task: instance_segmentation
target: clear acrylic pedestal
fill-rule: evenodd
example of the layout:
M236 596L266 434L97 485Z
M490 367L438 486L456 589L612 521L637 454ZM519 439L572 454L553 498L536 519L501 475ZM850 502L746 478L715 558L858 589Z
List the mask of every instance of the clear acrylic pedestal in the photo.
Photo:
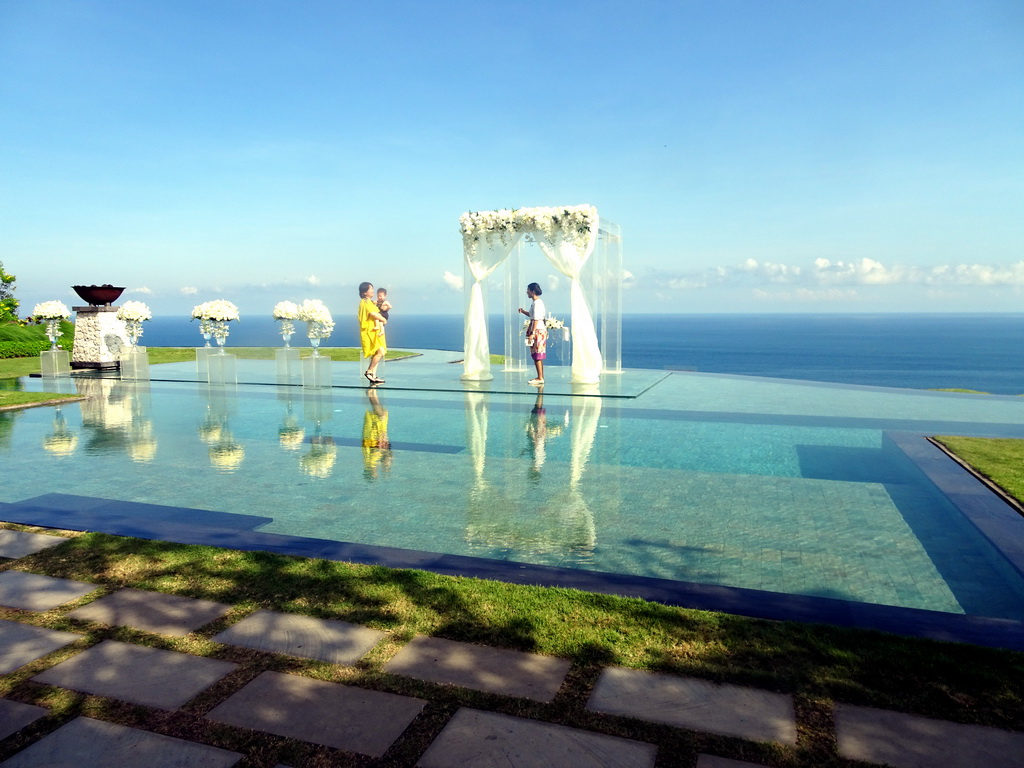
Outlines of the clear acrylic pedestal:
M141 380L148 381L150 377L148 354L146 347L131 347L127 352L121 354L119 358L121 374L121 378L125 380Z
M220 353L209 354L206 359L208 371L208 380L210 384L237 384L237 367L236 363L237 359L236 355L219 352Z
M276 365L276 369L278 384L297 384L301 379L302 373L301 369L300 348L284 347L286 348L279 348L275 351Z
M331 357L316 354L302 360L302 383L304 387L315 388L328 388L332 386L331 369Z
M50 378L57 377L70 376L70 356L68 352L60 348L42 351L40 354L40 362L41 376Z
M197 373L201 376L207 376L209 371L208 359L211 354L217 354L216 348L208 346L194 348L196 352Z

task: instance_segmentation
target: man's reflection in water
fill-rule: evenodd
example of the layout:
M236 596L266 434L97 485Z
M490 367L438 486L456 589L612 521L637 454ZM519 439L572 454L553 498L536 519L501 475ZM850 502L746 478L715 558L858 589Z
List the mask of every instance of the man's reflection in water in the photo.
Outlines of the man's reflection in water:
M367 391L369 406L364 416L362 439L362 447L364 463L364 477L369 481L377 480L382 471L386 473L390 468L392 461L392 451L391 444L388 434L388 412L380 403L377 391L374 387L369 387Z
M549 425L546 410L543 404L543 392L538 392L537 397L525 429L529 442L526 451L532 459L529 474L531 480L539 480L540 472L546 458L546 441L561 434L564 425L556 423Z

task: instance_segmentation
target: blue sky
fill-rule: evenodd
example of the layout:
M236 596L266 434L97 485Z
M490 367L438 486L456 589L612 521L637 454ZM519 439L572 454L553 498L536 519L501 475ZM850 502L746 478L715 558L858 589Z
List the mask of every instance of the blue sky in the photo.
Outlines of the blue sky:
M78 304L69 285L115 282L162 314L185 314L199 301L228 297L246 313L267 313L279 299L321 298L338 314L351 309L361 280L387 286L399 311L460 313L463 267L457 217L465 210L589 203L623 228L626 312L1020 311L1024 297L1024 5L1017 0L812 0L742 0L372 3L269 0L0 0L0 262L15 275L23 312L47 298ZM529 255L528 273L557 294L566 287L538 253Z

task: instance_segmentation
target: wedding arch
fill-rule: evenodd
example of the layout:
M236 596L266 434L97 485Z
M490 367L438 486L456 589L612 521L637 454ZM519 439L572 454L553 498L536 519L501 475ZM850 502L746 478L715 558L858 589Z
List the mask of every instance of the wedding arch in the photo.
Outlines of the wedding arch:
M525 369L525 347L519 338L520 318L516 308L522 304L526 281L521 281L520 266L523 243L535 243L554 267L569 279L572 383L597 384L602 373L621 373L621 303L622 269L619 227L600 218L594 206L580 205L568 207L538 207L464 213L460 218L468 290L464 326L464 370L460 378L469 381L492 380L487 323L485 280L500 266L505 264L505 370ZM588 299L596 307L597 325Z

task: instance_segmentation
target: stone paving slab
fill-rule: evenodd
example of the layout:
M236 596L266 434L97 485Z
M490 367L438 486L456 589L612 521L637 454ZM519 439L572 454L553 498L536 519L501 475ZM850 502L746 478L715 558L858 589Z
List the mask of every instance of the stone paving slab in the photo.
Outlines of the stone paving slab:
M73 766L77 768L185 768L227 768L239 762L243 755L214 747L84 717L78 717L15 755L3 763L4 768L52 768L56 766Z
M17 559L61 544L69 540L68 538L7 529L0 529L0 558L8 558Z
M543 702L553 700L570 667L568 660L555 657L481 646L427 636L417 636L400 650L385 666L385 671L431 682L455 685L481 691L521 697Z
M32 611L46 611L81 597L99 588L98 585L72 580L12 570L0 572L0 605Z
M278 672L264 672L243 688L209 712L207 718L214 721L376 757L381 757L428 703L424 700L388 693L368 690Z
M0 648L4 649L0 657L0 674L6 674L81 638L79 634L31 626L12 621L0 620Z
M642 768L655 765L657 747L651 744L502 714L463 708L458 710L416 764L422 768L430 768L512 766L516 768L548 768L552 766L571 766L575 768Z
M835 719L839 754L844 757L878 763L885 763L901 768L1019 768L1024 765L1024 732L1007 731L991 727L942 721L898 712L841 704L835 706Z
M351 665L368 653L387 633L338 620L327 620L260 609L212 638L216 642L314 659L336 664Z
M69 617L116 626L127 626L159 634L181 637L226 614L232 606L211 601L130 588L126 588L69 612Z
M36 720L48 714L48 710L42 707L4 699L0 699L0 739L3 739L15 733Z
M624 668L612 667L603 671L587 705L590 710L758 741L773 741L788 744L796 744L796 728L794 707L790 696L744 687Z
M170 710L179 707L235 669L237 665L230 662L159 649L106 640L32 678L36 682L58 686L87 693Z

